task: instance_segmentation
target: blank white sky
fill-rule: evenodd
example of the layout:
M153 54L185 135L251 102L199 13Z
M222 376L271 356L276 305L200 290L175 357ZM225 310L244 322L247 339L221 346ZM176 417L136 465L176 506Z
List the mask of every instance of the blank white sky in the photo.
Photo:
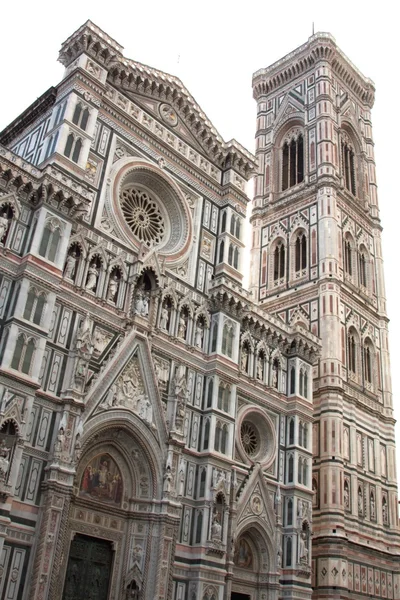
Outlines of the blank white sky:
M396 416L400 416L399 404L400 384L399 351L396 342L400 334L400 311L398 307L400 245L396 246L397 226L399 215L398 186L393 185L392 174L399 173L398 131L394 131L394 103L398 97L398 27L391 2L370 3L353 0L286 2L214 0L196 2L179 0L118 3L100 1L91 4L70 0L62 4L46 1L6 2L2 9L2 33L0 39L2 85L0 123L0 131L49 87L58 83L62 76L63 68L57 61L58 51L62 42L89 18L123 46L125 56L178 76L183 82L225 140L234 138L254 152L255 102L252 98L251 77L253 72L272 63L305 42L311 34L313 21L316 31L327 31L333 34L339 46L364 75L370 77L376 84L376 102L372 113L383 235L385 267L390 326L393 387ZM400 435L398 453L400 457Z

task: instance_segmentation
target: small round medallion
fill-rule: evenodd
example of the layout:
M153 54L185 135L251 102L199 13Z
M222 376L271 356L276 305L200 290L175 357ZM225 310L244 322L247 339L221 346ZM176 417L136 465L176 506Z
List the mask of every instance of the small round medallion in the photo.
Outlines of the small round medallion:
M169 125L173 127L177 125L178 121L177 113L176 112L170 105L166 104L161 104L159 109L162 120Z

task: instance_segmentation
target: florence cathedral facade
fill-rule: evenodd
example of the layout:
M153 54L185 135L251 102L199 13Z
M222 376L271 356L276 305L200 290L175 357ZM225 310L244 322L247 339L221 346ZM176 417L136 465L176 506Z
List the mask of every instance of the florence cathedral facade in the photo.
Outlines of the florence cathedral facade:
M124 57L122 47L89 20L62 44L59 59L66 69L61 83L46 92L0 134L0 600L238 600L400 598L399 540L394 432L380 227L370 115L375 89L340 50L330 34L316 34L289 55L253 75L253 92L257 105L256 152L254 156L234 140L225 142L179 79ZM250 208L245 188L252 177L256 191ZM243 286L243 272L250 272L248 289ZM251 223L246 234L247 208Z

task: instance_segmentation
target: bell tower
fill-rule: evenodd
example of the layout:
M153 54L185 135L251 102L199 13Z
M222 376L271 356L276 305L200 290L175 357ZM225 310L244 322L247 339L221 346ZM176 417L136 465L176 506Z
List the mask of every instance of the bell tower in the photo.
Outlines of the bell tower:
M337 46L331 34L317 33L304 44L271 66L256 72L253 77L253 93L257 103L256 151L258 162L252 217L251 288L261 307L286 323L308 329L322 340L322 350L318 364L314 368L313 483L313 546L312 550L314 598L357 598L364 594L382 598L398 598L398 566L395 558L399 551L399 538L393 413L381 237L370 110L374 102L374 84L364 77Z

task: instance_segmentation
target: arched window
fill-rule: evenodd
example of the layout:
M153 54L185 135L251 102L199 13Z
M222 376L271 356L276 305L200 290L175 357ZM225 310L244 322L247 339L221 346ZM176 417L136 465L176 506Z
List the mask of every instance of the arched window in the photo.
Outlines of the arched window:
M209 447L209 442L210 426L210 422L208 418L205 423L204 431L203 448L205 450L207 450Z
M302 397L304 394L304 374L303 369L300 370L299 383L299 392Z
M293 521L293 501L290 497L287 504L287 525L292 525Z
M306 269L307 265L307 239L304 233L299 233L296 238L295 245L295 271L298 272Z
M39 255L44 257L51 262L54 262L56 257L61 235L60 227L56 221L52 220L47 222L43 231L42 239L39 248Z
M207 408L209 408L212 406L213 390L213 386L214 382L212 378L210 379L209 380L208 388L207 401Z
M222 428L221 435L220 453L226 454L228 438L228 427L225 423Z
M344 242L344 267L345 273L346 273L351 277L353 272L352 261L352 246L351 242L349 238L346 238Z
M39 293L33 288L31 288L28 294L23 317L28 320L31 321L37 325L41 324L43 313L46 302L46 295L43 293Z
M303 433L303 447L307 448L308 446L308 424L306 423L304 424Z
M221 229L221 233L225 232L226 228L226 211L222 213Z
M85 131L87 127L88 122L90 113L88 108L83 106L80 102L76 104L74 112L72 122L83 130Z
M64 154L67 158L71 158L72 161L76 163L79 161L79 158L82 147L82 142L81 138L75 138L72 133L68 136L64 152Z
M281 239L276 244L274 251L274 262L273 267L274 281L281 279L285 276L285 246Z
M229 246L228 257L228 264L231 265L233 264L233 259L234 247L231 243Z
M282 189L283 191L302 182L304 178L304 158L303 137L301 134L296 138L292 138L291 140L284 143L282 151Z
M239 251L237 247L235 247L234 252L233 261L233 265L235 269L238 269L239 257Z
M219 263L223 262L224 258L224 241L223 239L220 243L219 250L219 257L218 259Z
M356 375L357 369L357 339L355 331L356 330L350 329L347 340L347 365L350 372Z
M23 334L20 334L17 340L13 357L11 364L11 368L20 371L25 374L29 375L31 372L36 344L34 339L32 338L27 339Z
M199 497L204 497L205 493L206 479L207 472L205 468L201 470L200 484L199 493Z
M294 459L293 455L290 455L288 462L288 483L293 483L294 471Z
M308 482L308 464L306 459L305 458L303 462L303 466L302 481L303 485L307 486Z
M235 235L235 223L236 219L234 215L231 216L230 231L231 235Z
M364 381L370 384L373 382L372 375L372 367L373 347L371 341L367 338L364 343L363 352L363 359L364 377Z
M291 566L292 564L292 541L291 537L288 537L286 541L286 566Z
M303 395L306 399L308 396L308 374L306 370L304 373L304 391Z
M304 458L300 457L298 459L298 483L300 484L302 483L303 467L303 459Z
M220 422L217 422L215 430L214 449L216 451L220 451L221 438L222 430L222 426Z
M358 254L358 262L359 282L360 286L364 287L365 289L367 286L367 262L368 258L367 253L364 247L361 247Z
M299 422L298 433L298 442L301 447L303 444L303 428L304 430L303 422L301 421Z
M356 183L355 172L355 157L354 150L348 141L343 141L341 146L342 152L342 169L344 180L344 184L347 189L354 195L356 195L356 188L355 181Z
M211 349L211 352L215 352L217 347L218 329L218 321L216 320L214 320L212 327Z
M241 229L241 225L240 218L237 218L236 222L236 226L235 233L236 238L240 239Z
M195 543L201 543L202 528L203 522L203 515L202 511L199 511L197 518L196 530Z
M295 377L296 373L295 368L293 365L290 370L290 394L294 394L295 392Z
M232 357L234 332L233 326L234 325L230 322L224 324L223 332L222 347L222 353L231 358Z
M289 445L293 445L294 443L294 437L295 425L294 420L292 417L289 422Z

